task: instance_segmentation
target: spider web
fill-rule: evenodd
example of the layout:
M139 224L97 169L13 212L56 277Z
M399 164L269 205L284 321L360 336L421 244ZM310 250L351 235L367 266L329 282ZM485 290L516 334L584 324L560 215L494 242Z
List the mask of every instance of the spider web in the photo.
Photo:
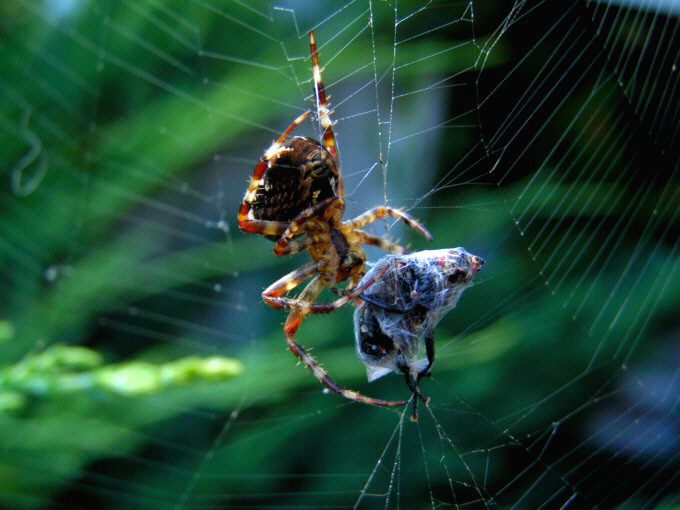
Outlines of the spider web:
M679 503L678 412L680 388L677 307L679 301L678 62L680 52L677 2L505 1L188 2L170 1L12 1L2 4L0 78L3 182L0 206L0 355L1 503L7 508L449 508L670 507ZM485 267L436 331L436 364L421 388L432 400L414 425L407 409L389 410L352 403L328 394L286 349L281 324L286 315L261 304L263 287L306 262L307 256L275 258L270 241L237 231L236 213L257 159L297 115L314 107L308 30L315 32L326 89L330 96L350 218L379 203L403 208L426 224L436 240L431 245L392 221L372 225L372 233L399 238L414 250L462 246L487 260ZM409 393L401 377L387 376L369 385L354 352L351 306L304 320L297 336L340 384L378 398L402 399ZM316 118L295 132L319 139ZM383 255L377 249L366 250L371 262Z

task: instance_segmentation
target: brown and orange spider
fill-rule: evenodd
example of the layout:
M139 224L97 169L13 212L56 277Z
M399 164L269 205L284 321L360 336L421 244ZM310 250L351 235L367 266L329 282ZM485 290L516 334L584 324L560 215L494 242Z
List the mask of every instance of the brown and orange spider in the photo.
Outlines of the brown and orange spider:
M378 406L402 406L408 402L377 400L343 388L335 382L295 340L294 335L306 313L328 313L350 301L372 284L374 280L357 286L366 272L366 257L360 244L374 245L390 252L402 254L407 250L390 240L364 232L359 228L388 216L403 222L427 238L432 239L428 231L409 215L399 210L386 206L375 207L351 220L342 221L345 205L344 190L329 107L322 82L313 32L309 31L315 96L323 143L306 137L298 136L288 139L291 133L310 113L301 114L266 151L256 167L238 214L239 226L242 230L260 234L276 242L274 253L279 256L308 251L312 261L278 280L267 288L262 295L265 302L272 307L290 309L284 328L288 347L328 389L348 399ZM314 303L325 286L341 297L330 303ZM296 299L284 296L306 280L311 280ZM349 281L347 289L339 289L336 284Z

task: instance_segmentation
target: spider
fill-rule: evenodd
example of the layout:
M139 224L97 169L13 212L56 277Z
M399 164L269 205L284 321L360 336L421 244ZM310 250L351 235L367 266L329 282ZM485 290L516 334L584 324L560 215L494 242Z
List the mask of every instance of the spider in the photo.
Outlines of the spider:
M419 380L429 375L435 359L434 348L434 329L443 316L455 307L464 289L470 285L475 274L485 264L482 258L470 254L463 248L422 251L405 255L394 255L386 256L373 266L358 287L367 287L359 297L362 302L355 312L354 319L357 356L366 367L369 383L391 372L403 373L413 396L413 421L417 421L417 403L419 398L427 405L429 398L422 395L419 389ZM418 349L423 343L425 348L427 360L417 360Z
M313 260L276 281L261 293L264 301L274 308L291 310L283 327L288 347L328 389L348 399L378 406L405 406L407 401L389 401L374 399L343 388L334 381L293 337L306 313L328 313L350 301L372 284L373 280L357 285L366 272L366 259L361 244L374 245L387 251L401 254L407 251L393 241L359 230L364 226L388 216L403 222L430 240L432 236L418 221L402 211L386 206L377 206L349 221L342 221L345 205L344 189L329 106L322 82L313 32L309 31L313 69L314 87L319 122L322 129L322 143L306 137L298 136L288 139L289 135L311 112L301 114L266 151L257 165L239 210L238 221L242 230L259 234L275 242L274 254L281 256L307 251ZM325 286L341 297L330 303L314 303ZM285 297L288 292L309 279L308 284L296 298ZM349 281L345 289L340 289L337 284Z

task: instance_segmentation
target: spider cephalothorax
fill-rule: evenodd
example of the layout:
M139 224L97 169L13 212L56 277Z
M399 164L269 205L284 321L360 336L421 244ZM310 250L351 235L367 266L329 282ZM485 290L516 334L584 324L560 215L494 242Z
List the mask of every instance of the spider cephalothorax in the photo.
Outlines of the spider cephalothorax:
M354 320L357 355L366 367L368 379L372 381L391 372L402 373L414 396L413 419L417 418L417 400L429 401L420 392L418 385L421 378L429 374L434 362L434 329L443 316L455 307L462 293L471 283L474 276L484 263L481 258L470 254L462 248L423 251L405 255L388 255L375 264L358 287L367 287L359 297L363 302L355 312ZM424 346L427 359L418 359L419 348Z
M266 303L273 307L291 309L284 328L289 349L297 355L323 384L333 391L347 398L375 405L390 406L405 405L406 401L392 402L372 399L340 387L294 339L294 335L306 313L327 313L347 303L372 284L372 280L358 285L366 271L365 257L361 244L374 245L394 253L406 253L402 247L388 239L365 232L361 228L382 218L389 216L403 222L429 239L431 235L417 221L402 211L386 206L375 207L351 220L342 221L345 208L345 196L333 129L320 71L313 33L309 32L318 118L322 131L322 143L306 137L287 138L295 128L308 116L309 112L300 115L265 153L256 166L238 214L239 226L242 230L259 234L276 241L274 252L279 256L307 251L313 261L280 279L265 290L262 295ZM330 303L314 303L325 286L343 296ZM297 297L289 298L284 295L307 280L311 280ZM349 282L345 289L339 289L336 284Z

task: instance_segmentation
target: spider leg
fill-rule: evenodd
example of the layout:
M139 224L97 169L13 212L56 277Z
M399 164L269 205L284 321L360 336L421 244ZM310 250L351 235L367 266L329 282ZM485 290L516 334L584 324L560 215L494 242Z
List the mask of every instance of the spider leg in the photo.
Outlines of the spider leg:
M433 239L431 234L414 218L400 210L385 206L377 206L351 220L342 223L340 229L344 234L369 224L385 217L390 216L404 223L418 232L429 240Z
M295 253L294 248L290 247L292 238L304 232L304 225L306 221L313 217L323 214L324 222L333 225L337 224L340 220L344 211L344 201L337 197L330 197L301 212L288 226L281 236L274 248L275 254L279 256Z
M285 250L277 250L275 244L274 252L277 256L281 256L294 254L306 251L306 250L316 243L314 237L305 237L301 239L286 239ZM285 235L285 232L280 235Z
M413 408L411 417L411 421L417 421L418 419L417 409L418 399L422 400L426 406L429 404L430 398L421 393L418 385L420 377L418 377L419 374L414 377L413 378L408 365L404 364L400 368L405 377L406 383L413 395Z
M294 335L308 310L300 309L292 309L284 326L285 335L288 347L309 369L322 384L331 391L345 398L359 402L376 406L387 407L405 406L409 401L388 401L376 399L362 395L354 391L348 390L337 384L328 374L304 348L295 341ZM324 286L323 281L319 278L313 279L300 295L300 299L311 302L318 296Z
M321 128L323 129L323 133L322 137L324 146L329 153L337 163L339 162L334 133L332 127L333 123L330 118L331 111L326 96L321 74L313 31L309 31L310 41L310 45L312 57L315 94L318 116ZM344 199L344 184L340 173L338 179L337 193L340 198Z
M355 230L345 235L350 242L377 246L385 251L400 254L406 253L406 249L396 243L379 236L376 236L360 230Z
M243 220L239 219L239 228L243 231L260 234L266 236L273 236L277 237L283 234L287 228L289 224L285 222L272 221L268 220L244 219Z
M313 357L306 352L304 348L297 343L292 335L287 332L286 337L288 347L309 369L318 380L327 388L331 391L347 399L371 405L382 407L395 407L407 405L410 401L388 401L371 398L354 391L345 389L335 382L321 366L316 361Z
M295 341L294 335L306 314L315 311L316 307L314 301L327 284L318 273L318 263L313 262L285 276L265 290L263 297L268 304L276 308L283 307L292 308L284 326L284 330L288 347L296 356L301 359L319 381L331 391L348 399L377 406L391 407L407 405L408 401L387 401L370 398L353 391L344 389L333 380L304 348ZM279 297L312 276L313 278L297 299L290 302L281 302ZM375 281L374 279L355 291L359 293ZM328 304L318 306L324 311L328 311ZM341 300L346 302L354 297L347 296Z
M330 114L329 106L326 99L325 90L322 81L321 74L313 31L309 31L310 41L310 46L312 55L313 71L315 86L315 93L318 110L320 125L323 130L323 136L324 146L337 162L337 151L335 147L335 141Z
M284 276L272 284L263 291L262 296L263 300L271 307L276 308L295 307L290 302L295 301L299 301L303 298L304 292L295 300L287 299L281 297L305 281L319 274L319 264L316 262L311 262ZM303 309L312 303L308 302L296 307Z
M425 336L424 343L425 343L427 359L428 363L421 371L417 373L416 378L416 385L420 380L420 379L429 375L433 364L435 359L435 352L434 331L432 330Z
M304 296L307 289L297 298L288 298L283 296L288 292L306 280L316 275L317 279L310 282L309 286L318 285L322 289L329 283L319 275L320 263L312 262L283 277L268 287L262 294L263 299L269 306L279 309L285 308L301 310L305 313L330 313L356 298L369 287L387 271L388 266L362 285L353 289L349 292L343 293L342 297L330 303L316 303L305 300Z
M280 235L288 228L288 223L284 222L251 219L247 218L255 199L258 188L262 185L261 179L268 166L268 163L272 156L278 151L282 144L288 136L294 129L298 125L308 116L310 112L305 112L294 120L293 122L279 138L278 140L273 143L260 160L255 169L248 188L240 207L238 215L238 221L240 229L245 231L267 235Z
M413 406L413 410L411 418L412 421L417 421L418 417L417 410L417 405L419 397L424 402L426 406L429 404L430 398L425 396L420 392L419 385L420 380L424 377L431 375L430 371L434 362L434 332L430 331L425 338L426 351L428 363L421 371L411 377L411 373L405 372L406 381L414 396Z

